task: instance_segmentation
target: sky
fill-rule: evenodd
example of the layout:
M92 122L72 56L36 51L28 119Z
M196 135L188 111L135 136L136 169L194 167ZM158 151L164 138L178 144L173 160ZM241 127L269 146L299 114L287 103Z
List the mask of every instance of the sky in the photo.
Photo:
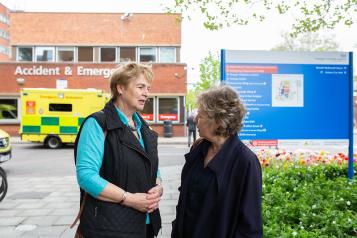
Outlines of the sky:
M200 14L191 13L191 20L182 20L182 29L181 62L187 64L188 74L188 86L193 85L199 79L199 64L204 57L207 56L209 51L218 53L220 49L249 50L269 50L282 41L281 33L284 31L289 31L292 21L291 17L286 16L282 17L270 15L267 20L261 23L253 23L246 26L239 26L228 28L218 31L211 31L204 29ZM164 12L163 6L170 0L67 0L0 0L0 2L11 9L28 11L43 12L104 12L135 13ZM344 27L339 27L328 33L336 35L334 40L340 45L339 51L353 51L356 59L357 51L357 23L352 28ZM354 69L356 76L357 60L354 60L355 64Z

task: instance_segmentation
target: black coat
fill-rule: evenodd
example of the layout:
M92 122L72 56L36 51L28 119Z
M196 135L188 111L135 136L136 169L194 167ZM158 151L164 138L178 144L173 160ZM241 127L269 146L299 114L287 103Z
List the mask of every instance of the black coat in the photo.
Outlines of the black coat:
M206 192L200 215L195 227L194 238L229 238L252 237L257 238L263 236L261 210L262 182L261 167L256 155L234 135L227 139L227 140L220 150L207 166L214 172L215 177L210 184ZM172 238L191 238L189 237L183 237L183 231L185 204L189 184L188 182L193 163L195 159L203 159L211 143L207 140L203 140L197 145L193 147L189 153L185 155L186 161L182 171L179 201L177 207L177 211L176 218L173 222Z
M131 193L145 193L151 188L155 186L158 165L157 136L156 132L152 131L143 119L140 117L142 124L141 132L145 146L145 151L140 145L138 141L128 127L123 124L120 119L115 108L114 103L110 100L102 111L91 115L98 121L104 121L104 126L101 125L106 132L103 163L100 172L101 177L114 184ZM146 213L140 212L132 208L116 203L101 201L88 195L80 221L80 227L85 237L107 238L146 238ZM150 214L150 220L155 235L157 235L161 226L161 217L158 209ZM101 120L93 115L101 115L105 117Z

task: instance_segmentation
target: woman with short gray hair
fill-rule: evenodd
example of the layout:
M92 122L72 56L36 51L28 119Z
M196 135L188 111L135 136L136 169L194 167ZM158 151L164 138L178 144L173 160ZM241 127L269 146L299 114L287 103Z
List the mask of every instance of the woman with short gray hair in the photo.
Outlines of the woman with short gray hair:
M176 214L176 218L173 222L172 238L197 238L201 237L212 238L262 237L261 199L262 193L262 178L260 164L255 154L245 145L241 142L237 134L243 126L243 121L246 110L235 90L227 86L219 86L201 94L198 98L198 112L196 120L200 138L191 148L190 152L185 155L186 161L182 171L180 193Z

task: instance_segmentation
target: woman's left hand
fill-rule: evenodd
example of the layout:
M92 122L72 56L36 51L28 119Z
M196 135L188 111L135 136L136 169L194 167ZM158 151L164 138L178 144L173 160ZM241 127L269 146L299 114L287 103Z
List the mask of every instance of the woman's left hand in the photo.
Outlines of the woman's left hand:
M151 200L152 199L156 199L161 197L163 193L163 186L161 184L157 184L157 185L149 190L147 194L147 199ZM149 211L149 213L159 208L159 202L156 203L152 204L152 206L150 206L148 213Z

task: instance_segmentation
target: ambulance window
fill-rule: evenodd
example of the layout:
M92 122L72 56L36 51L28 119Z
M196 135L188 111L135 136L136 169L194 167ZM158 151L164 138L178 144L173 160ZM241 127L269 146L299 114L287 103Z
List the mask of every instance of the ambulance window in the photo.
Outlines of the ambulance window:
M53 104L49 104L49 111L54 111L67 112L71 112L72 110L72 104L55 104L51 103Z

